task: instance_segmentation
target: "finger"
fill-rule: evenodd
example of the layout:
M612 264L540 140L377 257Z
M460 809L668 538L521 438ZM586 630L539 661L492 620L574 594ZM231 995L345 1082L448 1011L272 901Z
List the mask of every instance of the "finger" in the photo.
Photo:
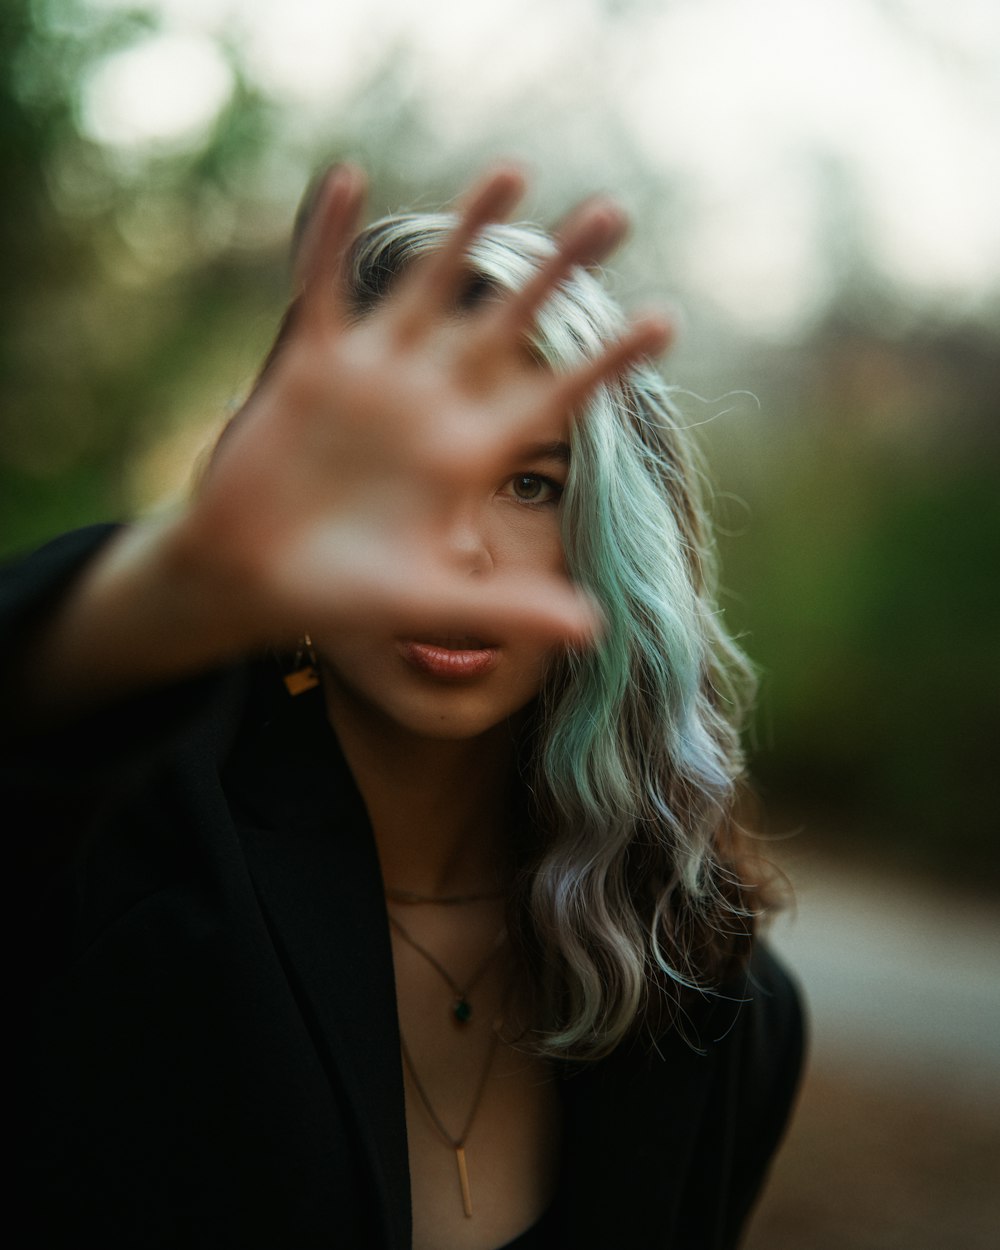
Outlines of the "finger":
M490 171L474 183L462 199L457 222L441 247L430 256L413 266L400 283L395 301L400 332L405 336L418 332L426 323L428 312L438 313L452 309L467 279L467 254L473 241L486 223L505 219L525 192L524 174L514 166L503 166Z
M520 291L503 302L495 314L494 331L502 336L517 336L531 327L537 311L574 266L592 265L607 256L621 241L627 231L628 221L624 212L613 200L600 195L583 203L568 216L559 232L556 251Z
M626 332L599 355L565 375L556 378L549 400L549 410L572 414L578 412L583 402L600 384L617 377L641 360L658 356L667 350L674 338L674 325L670 319L658 313L651 313L634 319Z
M301 311L305 319L322 321L343 311L345 289L345 261L352 242L357 232L367 187L367 181L362 169L345 163L331 169L321 181L303 231L295 262L295 282L301 296Z
M595 599L565 578L494 573L482 579L429 564L424 554L414 552L411 560L398 551L389 559L384 549L370 550L363 537L344 561L341 536L329 545L318 539L287 553L276 570L271 601L282 605L270 627L275 636L287 632L287 620L309 621L309 632L318 637L348 628L371 631L373 635L415 639L440 636L481 638L485 644L503 647L517 640L528 640L549 646L583 648L594 645L603 634L605 618ZM326 557L339 547L340 551L333 566ZM332 566L336 571L335 579L328 576Z
M583 416L588 398L597 387L621 375L640 361L657 357L669 348L674 336L674 323L658 311L634 318L623 335L596 356L564 374L556 374L541 368L533 380L526 380L523 388L510 403L494 405L491 409L491 421L487 424L465 422L461 430L449 425L447 436L434 444L434 464L443 475L449 473L457 482L475 472L496 471L501 462L516 454L536 436L544 443L554 420L575 422Z
M486 584L472 586L467 578L425 579L411 597L398 589L390 610L399 623L393 627L398 636L414 636L439 634L476 637L498 645L518 638L557 646L582 648L593 645L601 636L604 618L595 600L568 581L552 581L541 588L537 577L496 576Z

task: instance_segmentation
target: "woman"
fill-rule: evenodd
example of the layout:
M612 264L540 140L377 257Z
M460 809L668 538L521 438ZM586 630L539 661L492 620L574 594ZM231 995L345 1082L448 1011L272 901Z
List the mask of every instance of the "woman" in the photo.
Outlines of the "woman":
M583 267L602 259L624 230L619 209L597 198L568 217L554 245L538 231L500 224L523 193L518 172L498 168L472 187L457 215L392 218L355 237L365 187L359 171L341 166L322 182L299 246L298 294L252 396L225 434L190 506L166 520L70 536L9 573L2 603L13 725L5 770L7 811L27 813L25 1060L29 1118L26 1192L39 1245L67 1245L85 1230L103 1245L285 1247L732 1247L787 1117L802 1054L796 993L752 934L763 905L734 817L745 666L716 617L697 481L660 381L643 358L664 348L669 330L657 316L627 324Z

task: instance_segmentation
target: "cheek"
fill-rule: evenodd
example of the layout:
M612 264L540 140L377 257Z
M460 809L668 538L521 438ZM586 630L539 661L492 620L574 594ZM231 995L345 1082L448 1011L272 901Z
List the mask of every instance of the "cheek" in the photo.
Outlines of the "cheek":
M557 511L540 514L524 509L526 515L522 517L504 518L505 523L497 527L491 544L495 563L506 571L564 576L566 572L566 562L561 533L561 523ZM504 505L508 509L519 505Z
M523 706L531 702L540 692L546 680L562 656L561 648L524 642L507 648L505 683L513 701Z
M350 686L380 685L391 679L391 665L393 657L387 644L379 645L371 635L349 631L328 640L317 640L317 649L323 668L336 682Z
M554 573L565 574L567 570L567 565L564 546L561 531L561 526L558 522L554 527L554 532L550 537L547 547L547 554L549 562L548 566Z

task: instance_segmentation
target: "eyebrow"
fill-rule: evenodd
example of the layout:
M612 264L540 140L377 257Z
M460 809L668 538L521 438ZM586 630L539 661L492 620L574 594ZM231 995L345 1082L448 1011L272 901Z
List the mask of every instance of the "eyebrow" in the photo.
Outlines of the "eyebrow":
M570 448L566 442L557 440L550 442L528 444L518 449L518 457L529 460L552 460L567 464L570 464Z

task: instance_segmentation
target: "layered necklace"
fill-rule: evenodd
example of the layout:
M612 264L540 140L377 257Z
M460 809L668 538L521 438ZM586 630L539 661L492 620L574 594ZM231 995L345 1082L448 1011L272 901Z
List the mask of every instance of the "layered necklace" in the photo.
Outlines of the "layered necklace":
M498 1020L493 1023L484 1064L476 1084L473 1099L459 1135L455 1136L448 1130L434 1106L416 1069L412 1055L400 1027L400 1039L402 1056L414 1088L431 1124L444 1143L454 1151L464 1214L470 1219L473 1212L465 1146L483 1096L495 1055L502 1021ZM448 987L452 995L451 1016L458 1026L464 1027L472 1017L473 1009L470 996L506 942L506 929L500 929L483 959L464 982L459 982L443 965L437 957L413 937L399 920L390 913L390 922L399 936L435 970ZM389 901L407 905L423 904L452 906L500 898L500 894L423 895L408 891L390 889L385 892Z
M500 929L485 957L463 985L456 981L433 954L413 938L397 918L390 913L389 918L392 925L406 943L421 955L439 974L449 987L454 997L451 1010L452 1017L460 1024L466 1024L472 1016L472 1006L469 1000L470 994L490 966L506 940L506 929Z

